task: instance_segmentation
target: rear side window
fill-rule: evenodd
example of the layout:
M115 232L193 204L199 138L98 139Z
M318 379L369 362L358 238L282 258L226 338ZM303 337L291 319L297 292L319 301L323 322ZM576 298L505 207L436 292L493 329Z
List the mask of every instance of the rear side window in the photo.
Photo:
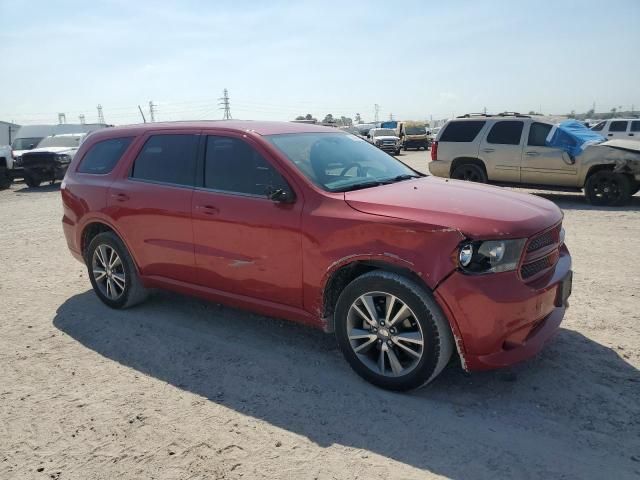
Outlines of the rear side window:
M273 190L288 188L287 183L281 176L263 156L247 143L239 139L217 136L207 136L205 162L204 186L211 189L242 194L265 196Z
M632 121L631 124L631 132L640 132L640 121Z
M132 141L132 137L119 138L111 139L99 142L92 146L85 155L80 164L77 171L80 173L97 174L106 174L111 172Z
M624 132L626 131L628 122L626 121L612 121L610 125L609 130L611 132Z
M519 146L523 128L523 121L500 121L495 123L487 137L487 143L497 144L518 145Z
M191 134L152 135L147 141L136 159L132 170L131 177L137 179L155 182L194 186L195 182L196 162L199 136Z
M472 142L482 129L486 122L484 121L460 121L458 122L450 122L446 127L439 140L442 142Z
M532 146L544 146L546 145L545 141L553 125L542 123L534 122L533 124L532 122L529 132L527 145Z

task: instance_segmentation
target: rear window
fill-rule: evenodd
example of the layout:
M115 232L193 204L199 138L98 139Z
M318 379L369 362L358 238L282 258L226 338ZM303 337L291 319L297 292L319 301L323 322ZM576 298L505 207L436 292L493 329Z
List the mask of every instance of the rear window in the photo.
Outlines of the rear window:
M78 173L99 174L106 174L111 172L121 157L132 141L133 137L126 137L102 141L97 143L91 147L82 160L78 168Z
M466 121L450 122L446 127L439 140L442 142L472 142L482 129L486 122L484 121L477 121L473 120L471 121Z
M522 121L500 121L495 123L487 137L487 143L498 144L519 145L524 125Z
M626 131L628 122L626 121L612 121L610 125L609 130L611 132L624 132Z
M131 175L132 178L155 182L191 186L195 185L196 160L199 136L186 134L152 135L147 141L135 161Z
M537 122L531 123L531 125L528 137L528 142L527 142L529 146L545 146L546 137L547 137L553 125Z
M634 132L640 132L640 121L632 121L631 124L631 131Z

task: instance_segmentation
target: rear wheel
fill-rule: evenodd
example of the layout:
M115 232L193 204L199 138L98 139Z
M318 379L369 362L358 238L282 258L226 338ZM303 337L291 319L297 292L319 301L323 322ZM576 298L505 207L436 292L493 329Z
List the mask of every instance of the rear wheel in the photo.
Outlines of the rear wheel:
M24 180L28 187L32 188L39 187L42 181L41 177L36 173L29 173L25 172L24 175Z
M127 308L143 301L147 295L147 291L143 286L139 278L134 262L122 241L113 232L105 232L95 236L89 245L85 256L90 280L95 292L102 302L112 308L121 309Z
M487 176L484 170L478 165L469 163L465 163L455 167L451 174L451 178L455 179L468 181L480 183L487 183Z
M585 195L588 202L594 205L613 206L620 206L625 204L630 200L632 189L631 180L627 175L606 171L600 171L590 176L585 185Z
M372 271L357 278L346 287L339 297L335 311L336 336L343 355L355 371L366 380L382 388L393 390L408 390L422 386L434 379L448 363L453 350L452 336L448 323L434 299L418 284L398 274L381 271Z

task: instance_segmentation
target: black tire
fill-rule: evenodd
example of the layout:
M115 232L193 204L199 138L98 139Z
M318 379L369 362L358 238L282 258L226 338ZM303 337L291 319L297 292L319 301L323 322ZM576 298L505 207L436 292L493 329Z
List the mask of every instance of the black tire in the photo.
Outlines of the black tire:
M475 164L469 163L465 163L459 165L455 167L451 174L451 178L453 179L469 181L479 183L487 183L488 179L486 174L483 168Z
M401 149L397 149L395 152L395 156L399 156L401 153Z
M599 171L590 176L587 180L584 189L585 197L590 204L602 206L620 206L628 203L632 194L632 184L631 180L627 175L616 173L609 171Z
M108 306L115 309L123 309L131 307L145 300L148 294L148 292L141 283L135 264L125 245L117 235L111 232L105 232L97 235L93 238L86 250L85 259L90 280L94 290L100 300ZM101 246L106 246L112 249L117 253L121 260L122 269L119 271L124 274L125 282L125 286L121 294L115 299L109 298L98 284L94 271L92 262L96 251Z
M5 168L0 167L0 190L2 190L6 189L10 187L12 183L12 178L7 169Z
M33 188L39 187L42 181L39 175L38 175L34 173L29 173L25 172L24 175L24 180L28 187Z
M449 362L453 351L453 340L450 327L441 310L430 293L413 281L395 273L376 270L365 274L352 281L341 293L335 309L335 332L338 344L345 358L356 373L373 384L385 389L403 391L417 388L427 384L435 378ZM408 307L414 315L402 320L418 324L423 340L422 356L407 374L392 376L375 372L355 353L349 338L348 314L355 301L368 292L385 292L394 296ZM370 349L374 356L379 354L380 346L375 344Z

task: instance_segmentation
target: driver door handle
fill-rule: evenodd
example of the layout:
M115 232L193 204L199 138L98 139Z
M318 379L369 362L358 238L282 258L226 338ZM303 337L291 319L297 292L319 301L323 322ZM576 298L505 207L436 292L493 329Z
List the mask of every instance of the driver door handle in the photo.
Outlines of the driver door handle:
M524 154L527 156L538 156L541 155L537 152L533 151L529 151Z
M205 205L196 205L195 207L196 209L204 214L209 215L215 215L219 213L219 209L212 205L207 205L209 204Z
M496 150L492 148L485 148L484 147L483 152L488 153L494 152Z

